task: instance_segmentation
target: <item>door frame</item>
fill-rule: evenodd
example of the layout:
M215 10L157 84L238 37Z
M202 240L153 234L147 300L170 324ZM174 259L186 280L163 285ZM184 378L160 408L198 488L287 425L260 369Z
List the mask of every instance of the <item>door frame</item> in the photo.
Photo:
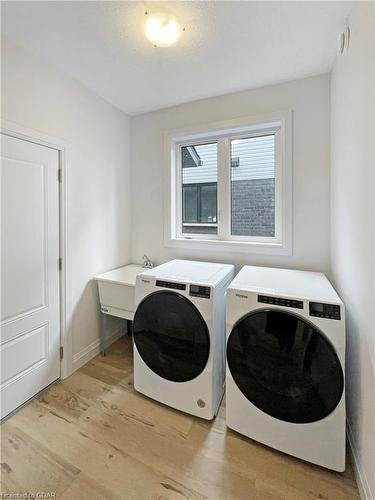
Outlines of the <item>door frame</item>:
M68 161L67 157L68 143L63 140L33 129L25 127L17 123L4 119L0 119L1 126L0 130L2 134L54 149L58 151L58 157L60 174L59 191L59 250L61 261L61 267L59 275L60 328L60 347L63 351L63 356L60 360L60 378L63 379L69 376L72 372L72 337L71 333L72 313L72 308L68 297L71 297L71 285L68 273L67 222L67 173Z

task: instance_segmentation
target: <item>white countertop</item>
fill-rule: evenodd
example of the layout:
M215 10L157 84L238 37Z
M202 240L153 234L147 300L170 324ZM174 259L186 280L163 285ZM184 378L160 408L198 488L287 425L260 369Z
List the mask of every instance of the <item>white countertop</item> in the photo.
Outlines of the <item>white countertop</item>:
M269 295L276 295L300 299L314 300L341 304L341 300L332 286L324 274L319 272L315 272L285 269L280 269L251 266L244 266L231 283L229 289L254 292Z
M174 259L151 269L143 269L145 277L150 277L158 279L174 280L189 283L201 283L209 286L213 286L221 281L222 279L227 278L228 274L234 271L234 265L194 261Z
M135 264L130 264L110 271L93 277L98 281L109 282L113 283L126 285L131 286L135 286L136 282L136 278L139 273L146 270L141 265Z

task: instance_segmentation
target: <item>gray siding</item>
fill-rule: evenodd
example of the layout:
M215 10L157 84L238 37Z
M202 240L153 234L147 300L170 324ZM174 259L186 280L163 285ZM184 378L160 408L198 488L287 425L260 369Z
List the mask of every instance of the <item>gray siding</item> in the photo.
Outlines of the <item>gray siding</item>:
M232 158L239 158L239 166L231 169L232 180L264 179L273 178L275 174L274 169L274 135L256 137L232 142ZM183 183L186 184L217 182L217 143L198 145L194 147L202 162L201 166L183 169Z

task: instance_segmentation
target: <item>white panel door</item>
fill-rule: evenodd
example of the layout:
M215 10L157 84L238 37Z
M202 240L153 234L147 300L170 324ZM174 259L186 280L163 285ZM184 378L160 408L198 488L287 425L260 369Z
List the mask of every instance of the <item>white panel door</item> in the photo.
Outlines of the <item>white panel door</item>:
M59 278L58 264L59 252L59 212L58 151L20 139L1 134L1 345L1 419L60 377Z

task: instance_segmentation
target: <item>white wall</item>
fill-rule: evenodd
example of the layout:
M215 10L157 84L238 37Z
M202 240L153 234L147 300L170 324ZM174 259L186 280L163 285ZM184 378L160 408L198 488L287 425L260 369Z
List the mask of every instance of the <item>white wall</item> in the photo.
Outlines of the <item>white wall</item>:
M26 51L7 40L3 40L2 49L2 118L58 138L67 144L67 219L68 243L67 268L68 272L67 315L73 338L73 352L77 365L84 360L80 355L93 349L100 337L101 325L96 283L91 281L94 275L129 262L130 252L129 236L130 232L130 216L129 118L77 82L62 75ZM108 319L104 326L108 335L119 329L120 321Z
M329 268L329 176L330 102L329 75L323 75L278 85L207 99L133 117L131 121L132 157L133 228L132 237L132 260L138 260L145 252L158 263L177 257L232 262L236 264L252 264L316 270L327 272ZM165 159L163 155L163 133L170 130L251 115L255 115L291 108L294 114L294 246L292 257L284 257L238 254L234 257L229 253L205 253L195 250L170 249L163 245L163 166Z
M331 187L332 202L331 206L332 224L331 238L332 252L332 274L335 285L347 308L347 404L351 437L357 457L357 466L362 476L360 483L363 494L370 498L375 498L375 340L374 247L374 96L375 89L374 74L374 4L360 2L354 7L349 22L351 33L349 50L346 55L338 56L333 69L331 83L332 113L332 164Z

